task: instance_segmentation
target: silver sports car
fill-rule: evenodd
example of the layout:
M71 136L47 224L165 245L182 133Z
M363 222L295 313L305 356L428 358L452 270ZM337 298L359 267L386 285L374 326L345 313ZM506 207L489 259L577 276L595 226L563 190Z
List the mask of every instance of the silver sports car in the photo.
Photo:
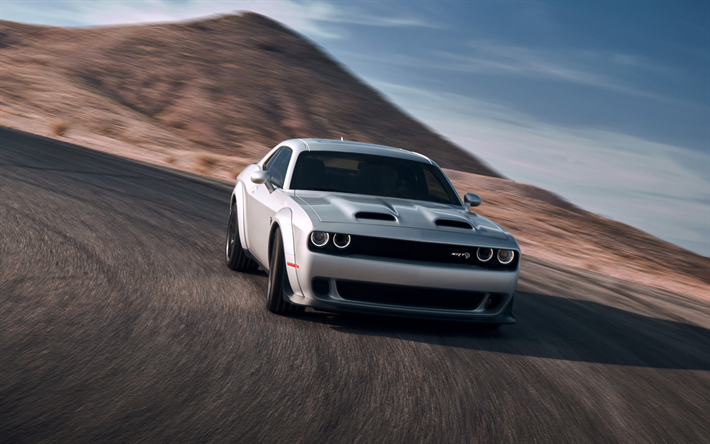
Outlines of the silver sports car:
M313 139L293 139L279 144L258 163L249 166L238 176L232 195L226 246L226 263L232 269L242 271L254 270L259 266L269 273L266 306L271 312L296 314L308 307L326 311L342 311L482 323L492 327L515 322L512 307L520 267L520 249L510 232L469 209L482 203L477 195L468 192L462 202L449 180L435 163L423 155L401 149L355 142Z

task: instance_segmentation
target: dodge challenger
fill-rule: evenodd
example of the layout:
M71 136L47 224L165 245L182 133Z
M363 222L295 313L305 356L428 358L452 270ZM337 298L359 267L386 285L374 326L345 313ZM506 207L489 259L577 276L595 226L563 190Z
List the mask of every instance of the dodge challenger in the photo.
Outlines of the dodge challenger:
M435 162L420 154L402 149L356 142L315 139L295 139L281 142L259 162L244 169L238 176L232 195L225 252L227 267L239 271L252 271L260 267L268 273L266 306L269 311L280 314L299 314L308 306L322 311L352 312L479 323L489 328L516 322L512 310L520 265L520 248L511 234L502 227L471 210L482 203L478 194L466 193L462 201L451 183Z

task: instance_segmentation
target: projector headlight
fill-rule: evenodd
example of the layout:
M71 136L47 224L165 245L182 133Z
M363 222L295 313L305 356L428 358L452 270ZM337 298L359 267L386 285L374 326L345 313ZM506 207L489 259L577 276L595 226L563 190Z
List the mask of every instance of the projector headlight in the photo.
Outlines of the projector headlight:
M311 242L317 247L323 247L328 243L330 236L328 233L324 232L315 231L311 233L310 238Z
M344 249L348 247L350 244L351 240L351 236L347 234L334 234L333 239L333 243L336 247L340 249Z
M484 262L484 263L489 261L493 256L493 250L489 248L478 248L476 253L476 257L477 257L479 261Z
M497 258L500 263L504 265L508 264L512 262L514 258L514 251L510 250L498 250L497 257Z

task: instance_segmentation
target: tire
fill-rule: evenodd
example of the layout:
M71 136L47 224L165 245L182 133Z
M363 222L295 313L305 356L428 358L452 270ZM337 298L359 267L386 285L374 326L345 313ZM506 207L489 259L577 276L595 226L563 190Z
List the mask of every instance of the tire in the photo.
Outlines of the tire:
M278 227L275 232L271 250L266 303L266 308L271 312L277 314L298 314L304 311L304 307L292 304L285 299L284 291L284 287L287 283L285 254L284 256L281 233Z
M230 269L238 271L252 271L258 269L258 264L247 256L241 245L239 234L236 203L231 206L227 234L225 252L225 263Z

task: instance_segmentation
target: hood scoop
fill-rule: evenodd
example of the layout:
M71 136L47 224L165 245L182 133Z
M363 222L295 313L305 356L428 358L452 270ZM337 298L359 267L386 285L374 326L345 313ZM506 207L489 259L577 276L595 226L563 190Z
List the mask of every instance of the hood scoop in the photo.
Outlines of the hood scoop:
M383 221L396 221L396 219L393 215L385 213L369 212L359 212L355 214L355 218L358 219L374 220Z
M457 220L437 219L435 222L437 226L442 227L447 227L467 229L473 229L472 225L466 222Z

